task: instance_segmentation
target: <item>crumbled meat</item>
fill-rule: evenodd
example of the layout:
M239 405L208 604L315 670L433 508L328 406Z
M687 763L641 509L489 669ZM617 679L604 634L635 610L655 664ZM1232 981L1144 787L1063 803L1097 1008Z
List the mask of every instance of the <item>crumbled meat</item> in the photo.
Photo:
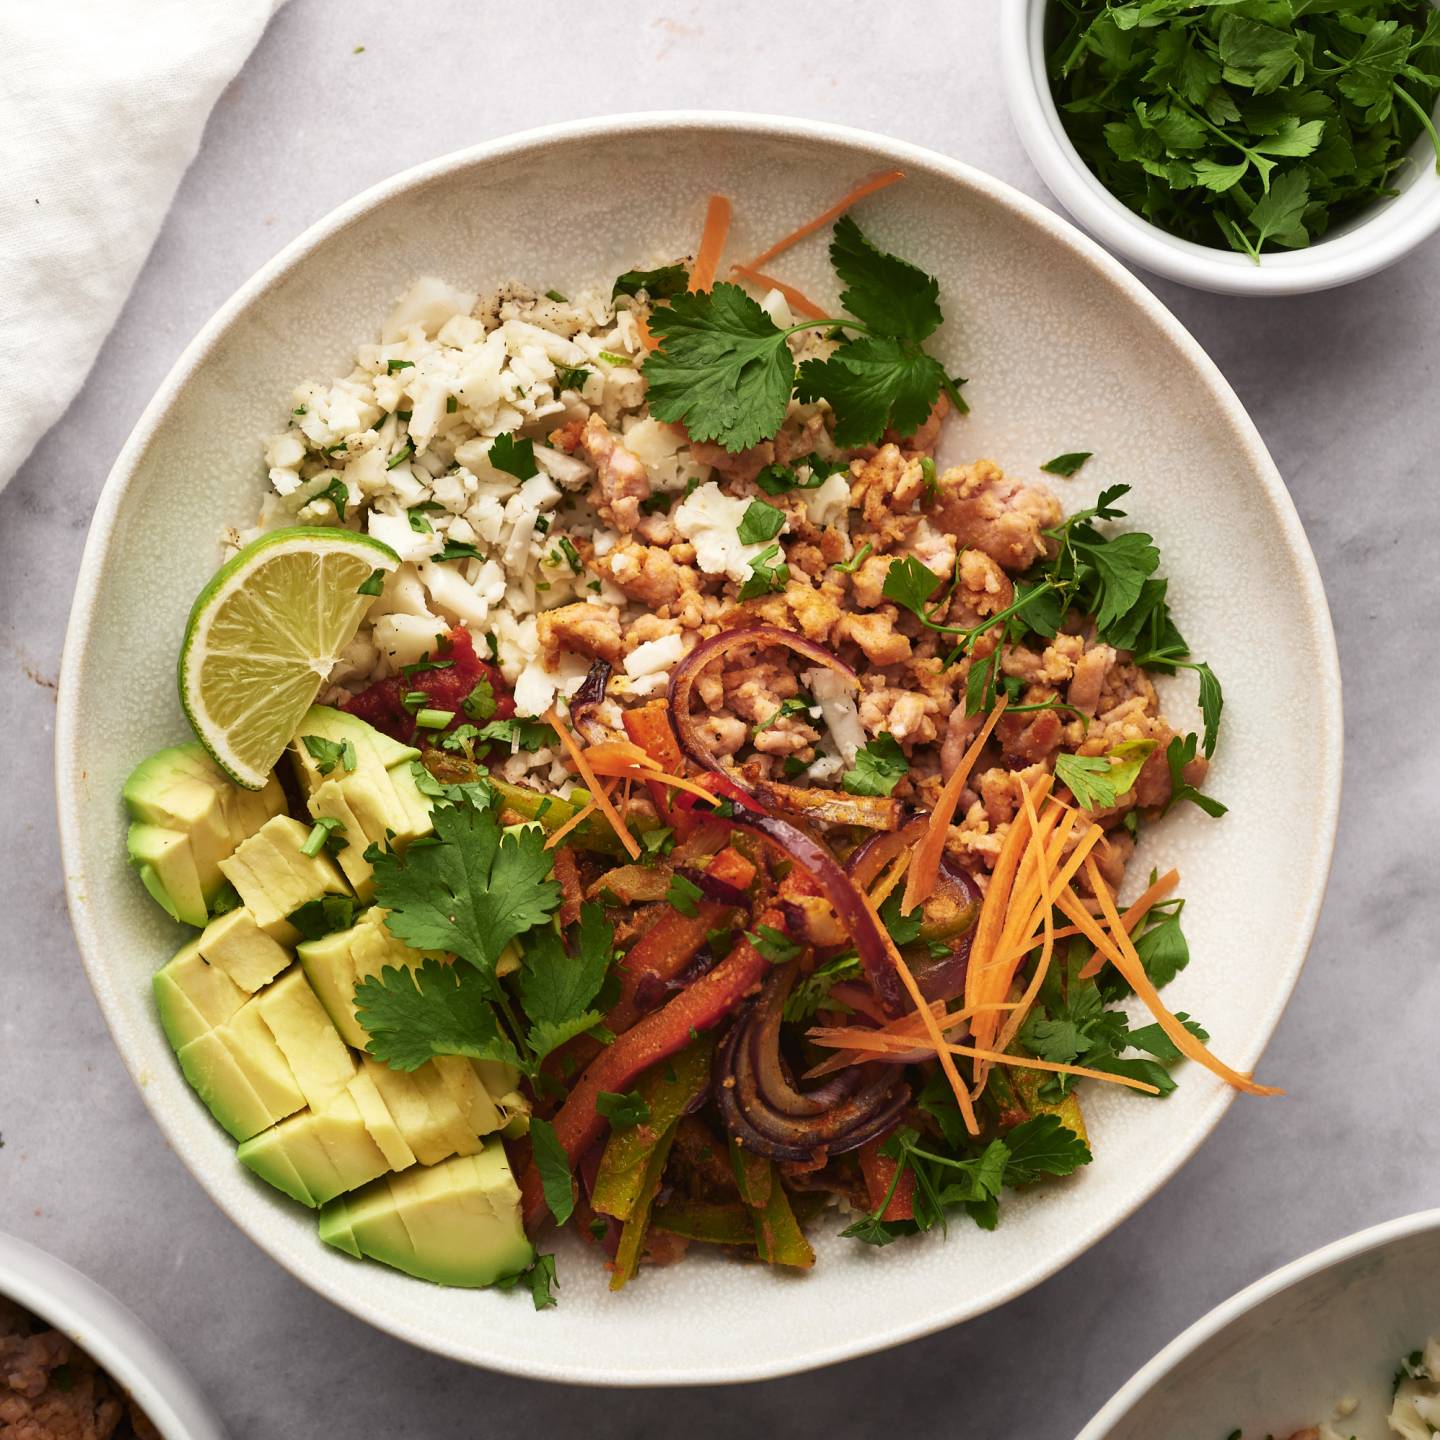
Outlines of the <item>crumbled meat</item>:
M594 561L594 567L630 598L651 607L668 606L680 599L683 589L696 585L694 572L683 572L670 552L656 547L641 544L632 539L625 539Z
M984 460L946 471L940 478L940 495L932 510L932 521L955 537L959 544L983 550L1008 571L1021 572L1046 553L1044 530L1060 523L1063 513L1058 499L1042 486L1026 486L1010 479L992 461Z
M859 706L860 722L869 734L889 733L899 743L906 746L931 743L938 738L940 706L932 697L912 690L881 686L863 694Z
M554 668L562 652L578 653L614 663L620 656L623 639L618 608L614 606L578 602L540 613L537 620L537 633L544 652L547 666Z
M1086 650L1076 664L1067 692L1067 704L1089 717L1095 717L1106 678L1116 658L1115 649L1102 644Z
M640 517L640 502L650 497L651 489L648 474L643 463L616 438L599 415L591 414L580 437L580 444L586 455L596 466L600 497L596 508L602 519L622 532L634 531Z
M835 629L834 635L838 641L852 640L860 647L869 661L878 666L892 665L908 659L911 654L911 643L908 637L896 628L898 613L894 606L888 605L879 610L863 613L849 613L842 616Z

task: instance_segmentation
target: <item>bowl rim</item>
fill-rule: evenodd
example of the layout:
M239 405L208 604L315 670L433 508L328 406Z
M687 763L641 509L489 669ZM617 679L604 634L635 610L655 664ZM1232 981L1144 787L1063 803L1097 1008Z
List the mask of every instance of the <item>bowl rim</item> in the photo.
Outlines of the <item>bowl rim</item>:
M1215 292L1241 295L1293 295L1331 288L1365 278L1393 264L1440 230L1440 176L1425 163L1401 193L1337 233L1303 249L1268 253L1260 266L1238 252L1196 243L1172 235L1132 211L1106 189L1081 158L1064 131L1045 71L1043 24L1050 0L1007 0L1001 18L1001 69L1012 119L1026 151L1048 188L1082 226L1125 258L1165 278Z
M1320 1247L1284 1265L1223 1300L1171 1341L1115 1392L1078 1435L1075 1440L1104 1440L1136 1405L1200 1347L1267 1300L1346 1261L1386 1247L1399 1240L1433 1231L1440 1232L1440 1208L1410 1213L1355 1232Z
M181 352L118 455L97 501L82 557L62 656L55 738L56 792L68 907L85 970L123 1060L162 1133L215 1204L265 1253L305 1284L363 1321L408 1342L466 1363L538 1379L605 1386L724 1384L776 1378L876 1352L971 1319L1021 1295L1068 1265L1147 1202L1200 1148L1234 1099L1235 1092L1221 1085L1197 1119L1192 1140L1166 1171L1149 1176L1130 1204L1111 1213L1079 1250L1061 1250L984 1298L934 1308L907 1322L796 1355L717 1370L581 1372L538 1355L524 1363L492 1360L461 1344L419 1332L343 1284L330 1284L263 1239L245 1204L229 1205L187 1153L159 1098L145 1082L141 1060L120 1043L124 1010L106 972L106 943L88 915L82 841L84 806L74 779L84 724L74 698L86 657L102 567L128 491L160 424L193 374L248 306L339 230L398 195L492 160L564 142L679 129L832 143L872 153L877 162L928 170L983 195L1075 253L1142 313L1192 366L1249 459L1301 580L1302 602L1315 630L1321 697L1314 717L1323 748L1317 784L1323 799L1314 880L1295 930L1296 944L1287 973L1281 977L1262 1031L1268 1044L1294 990L1312 942L1328 881L1336 837L1343 759L1341 681L1335 633L1317 564L1288 491L1252 420L1222 373L1187 329L1140 280L1064 217L989 174L938 152L856 127L757 113L689 109L605 115L538 127L447 153L376 183L299 233L233 294Z
M225 1430L192 1378L160 1338L113 1294L65 1261L12 1234L0 1230L0 1293L72 1340L135 1400L165 1440L224 1440ZM163 1383L154 1377L159 1367L169 1368Z

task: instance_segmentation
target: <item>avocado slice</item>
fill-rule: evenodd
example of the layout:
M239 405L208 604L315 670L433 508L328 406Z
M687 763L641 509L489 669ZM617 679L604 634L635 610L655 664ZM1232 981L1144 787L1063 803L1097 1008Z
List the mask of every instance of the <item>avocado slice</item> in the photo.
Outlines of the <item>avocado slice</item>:
M311 985L345 1042L360 1050L366 1048L369 1036L355 1017L354 989L362 979L379 975L385 967L418 967L426 958L447 959L442 953L414 951L390 931L384 922L385 910L373 907L365 911L353 927L298 945L297 953Z
M455 1103L468 1130L478 1137L499 1131L506 1121L478 1074L473 1061L460 1056L436 1056L431 1063L451 1099Z
M369 1076L405 1142L422 1165L432 1165L456 1153L456 1142L463 1130L457 1110L449 1117L432 1111L420 1074L431 1062L414 1072L397 1071L367 1055L362 1058L363 1072ZM454 1125L447 1124L447 1118L453 1119Z
M221 1126L237 1141L242 1141L274 1125L276 1118L251 1084L240 1064L218 1030L212 1030L192 1040L177 1051L177 1058L187 1080Z
M220 867L254 917L257 925L282 944L292 944L300 937L286 918L304 904L328 894L349 895L350 889L331 858L323 850L311 858L302 852L311 828L288 816L278 815L269 820L228 858L220 862Z
M270 1111L273 1123L305 1107L305 1096L283 1051L277 1043L258 1006L253 999L225 1024L214 1031L235 1057L250 1084Z
M320 1238L353 1254L355 1250L417 1277L452 1286L481 1287L525 1269L534 1259L533 1247L525 1236L519 1210L519 1192L501 1144L494 1140L475 1155L458 1156L437 1165L390 1176L321 1210Z
M307 794L312 793L325 779L355 773L371 764L383 770L404 765L420 757L420 750L393 739L358 717L333 707L314 705L303 717L290 748L298 776ZM356 770L348 772L339 764L322 777L319 770L319 762L311 755L302 740L307 734L337 743L351 741L356 753Z
M292 956L282 945L260 927L251 911L241 906L211 921L196 943L203 959L224 974L242 991L253 993L267 985L291 963Z
M403 1170L416 1163L416 1156L406 1141L369 1074L363 1069L357 1071L347 1088L358 1109L367 1130L393 1170Z
M348 787L330 779L322 783L308 801L309 812L316 819L333 819L339 823L339 833L346 842L335 858L341 870L361 901L368 904L374 897L373 865L364 857L372 838L351 806ZM358 775L351 780L361 780Z
M306 1110L239 1144L236 1157L249 1168L286 1193L314 1207L384 1175L390 1167L367 1131L358 1108L348 1093L344 1092L328 1107L322 1111Z
M284 810L284 795L273 776L261 792L246 791L231 782L197 742L163 749L140 763L126 780L121 793L131 820L128 851L150 893L174 918L203 927L208 907L225 883L219 864L270 817Z
M247 995L224 971L208 963L201 953L199 941L191 941L152 977L152 983L158 1011L168 1039L176 1050L228 1020L246 1003Z
M254 998L254 1003L294 1075L298 1087L311 1111L327 1112L341 1100L357 1070L357 1064L307 982L303 971L297 966Z

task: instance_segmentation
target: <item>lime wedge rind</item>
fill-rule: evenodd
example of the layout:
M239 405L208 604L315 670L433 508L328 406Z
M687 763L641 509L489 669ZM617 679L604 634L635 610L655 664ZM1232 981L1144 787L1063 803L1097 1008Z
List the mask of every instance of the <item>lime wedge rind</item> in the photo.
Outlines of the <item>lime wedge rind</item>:
M334 658L353 637L372 599L357 589L376 570L392 571L400 562L393 550L368 536L337 528L297 527L264 534L227 562L203 588L192 608L180 652L178 678L181 704L199 740L228 775L245 788L261 788L319 689ZM252 630L254 644L235 643Z

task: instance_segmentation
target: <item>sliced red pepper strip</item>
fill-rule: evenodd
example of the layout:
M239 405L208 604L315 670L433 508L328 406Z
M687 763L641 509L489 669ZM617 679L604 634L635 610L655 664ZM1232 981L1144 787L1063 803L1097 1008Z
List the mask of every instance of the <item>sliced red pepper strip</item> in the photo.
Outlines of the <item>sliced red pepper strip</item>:
M616 1039L585 1069L552 1121L556 1135L572 1164L601 1136L607 1122L595 1109L597 1096L603 1091L623 1093L641 1073L684 1048L698 1032L708 1031L727 1017L757 986L770 964L743 936L723 962ZM532 1161L526 1168L522 1183L522 1206L526 1226L534 1230L548 1213L538 1172ZM781 928L784 918L778 909L770 908L761 913L757 923Z
M706 940L707 935L722 925L734 908L714 901L698 901L695 916L685 916L673 909L667 910L634 944L616 967L621 989L619 998L605 1019L608 1027L617 1034L628 1030L641 1015L635 998L642 983L666 983L681 974ZM756 875L754 864L729 846L715 855L706 868L706 874L741 891L749 888Z
M914 1176L907 1166L897 1185L895 1179L897 1162L879 1153L886 1137L881 1137L861 1147L858 1156L872 1212L881 1205L886 1204L880 1218L887 1221L914 1219L913 1205L915 1188Z
M558 915L563 926L568 926L578 922L584 898L582 882L574 852L562 844L553 851L553 875L561 887L562 899Z
M627 736L666 771L683 776L684 757L670 721L668 701L656 700L624 712L622 717ZM647 786L659 812L668 824L676 826L676 818L667 789L662 782L646 781Z

